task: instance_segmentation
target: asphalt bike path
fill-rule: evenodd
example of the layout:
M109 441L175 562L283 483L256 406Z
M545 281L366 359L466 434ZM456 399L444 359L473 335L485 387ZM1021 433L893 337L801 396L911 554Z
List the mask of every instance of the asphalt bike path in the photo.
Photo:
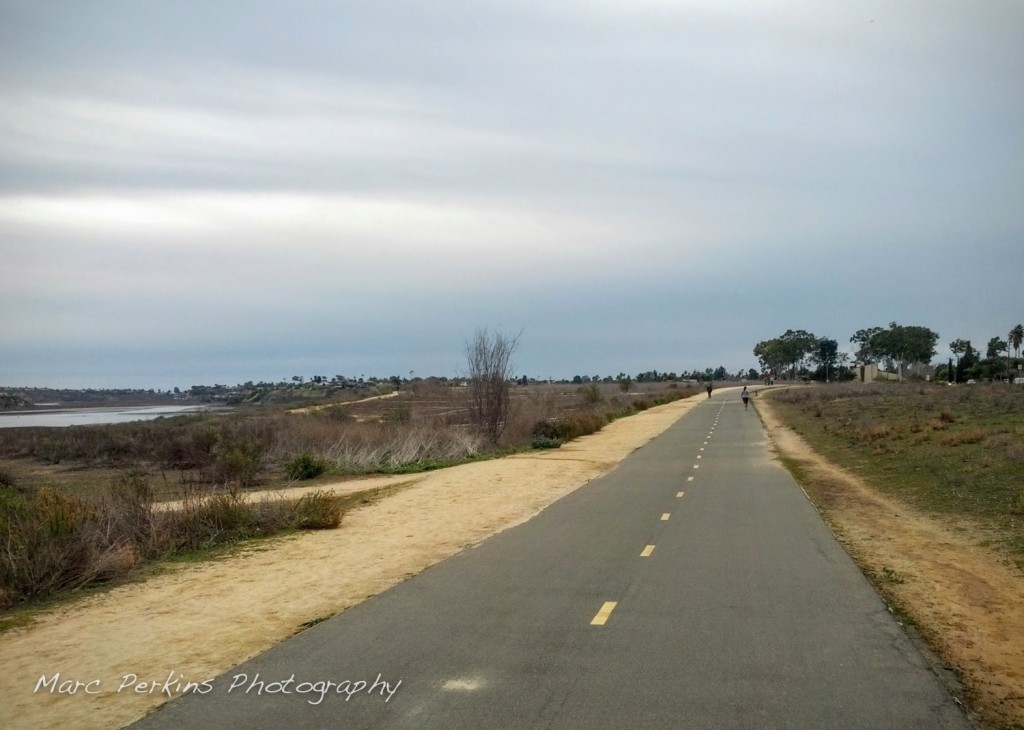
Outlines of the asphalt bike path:
M757 412L744 409L736 390L713 395L606 475L563 498L526 523L499 534L312 628L172 701L133 726L139 728L843 728L965 728L971 726L916 648L836 541L794 480L772 457Z

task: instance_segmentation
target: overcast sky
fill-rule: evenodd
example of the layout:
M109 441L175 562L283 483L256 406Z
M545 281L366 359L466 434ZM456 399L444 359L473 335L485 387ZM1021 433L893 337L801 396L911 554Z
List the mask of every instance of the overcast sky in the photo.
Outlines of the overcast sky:
M893 322L929 326L940 334L938 361L946 360L949 341L962 336L980 347L1024 319L1024 4L1018 0L783 2L721 0L354 2L0 0L0 385L154 387L285 379L293 375L454 375L464 368L464 343L479 326L522 335L515 371L539 377L756 367L753 345L794 328L837 339L846 350L854 330Z

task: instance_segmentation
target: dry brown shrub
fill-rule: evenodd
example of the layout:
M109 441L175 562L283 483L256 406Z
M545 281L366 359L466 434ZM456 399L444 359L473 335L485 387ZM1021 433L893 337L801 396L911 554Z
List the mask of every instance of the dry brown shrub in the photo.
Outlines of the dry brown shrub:
M141 560L137 547L126 542L110 546L96 555L94 559L95 580L109 580L126 575L138 566Z
M950 433L940 439L940 443L944 446L955 446L980 443L985 440L985 431L979 428L974 428L963 431Z
M44 488L25 498L17 497L0 502L0 607L57 594L89 584L120 578L135 569L143 560L214 547L290 529L329 528L340 524L341 514L332 496L315 495L297 502L277 498L254 502L243 499L237 490L210 489L193 482L183 483L179 509L154 510L153 493L141 477L129 476L116 482L95 498L87 499Z
M871 424L860 428L858 435L859 440L863 443L873 443L890 435L890 428L884 424Z

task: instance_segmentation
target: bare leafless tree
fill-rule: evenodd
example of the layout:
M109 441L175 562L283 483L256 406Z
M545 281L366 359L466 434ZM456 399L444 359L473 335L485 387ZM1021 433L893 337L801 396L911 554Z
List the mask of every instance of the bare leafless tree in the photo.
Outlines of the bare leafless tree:
M498 332L492 334L485 328L477 330L471 339L466 342L466 355L470 393L470 412L472 423L491 444L497 444L508 422L511 401L510 394L512 374L511 359L518 345L521 333L511 336Z

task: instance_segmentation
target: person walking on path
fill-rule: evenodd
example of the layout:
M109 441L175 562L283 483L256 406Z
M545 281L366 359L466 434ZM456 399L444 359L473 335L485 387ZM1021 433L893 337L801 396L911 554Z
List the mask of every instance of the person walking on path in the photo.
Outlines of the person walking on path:
M750 394L746 386L744 386L741 395L745 410L747 411Z
M708 398L710 398L712 394L713 387L711 382L709 381L706 387Z

